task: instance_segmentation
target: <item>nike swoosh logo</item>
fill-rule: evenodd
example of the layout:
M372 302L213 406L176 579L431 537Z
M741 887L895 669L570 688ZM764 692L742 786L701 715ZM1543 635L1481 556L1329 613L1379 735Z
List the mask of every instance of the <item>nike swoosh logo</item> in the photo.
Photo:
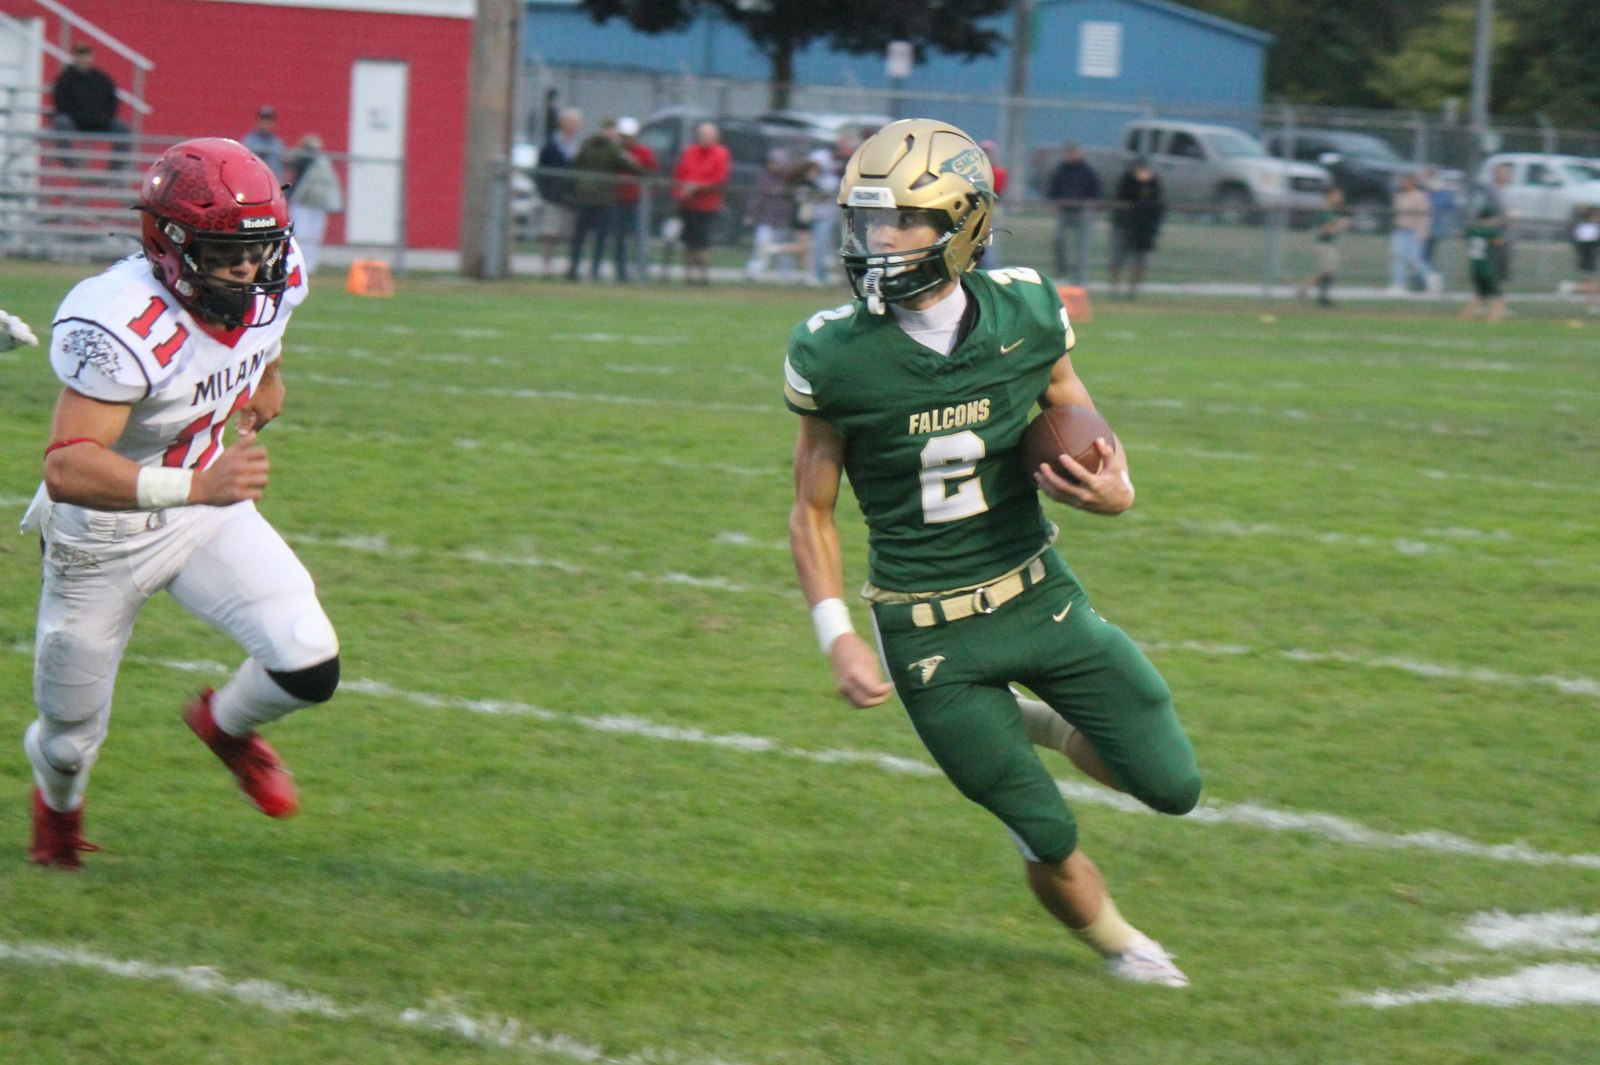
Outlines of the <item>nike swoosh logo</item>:
M1008 346L1002 346L1000 349L1000 354L1007 354L1014 350L1024 342L1024 339L1018 339Z
M1067 616L1071 609L1072 605L1069 601L1069 604L1058 613L1052 615L1053 621L1059 623Z

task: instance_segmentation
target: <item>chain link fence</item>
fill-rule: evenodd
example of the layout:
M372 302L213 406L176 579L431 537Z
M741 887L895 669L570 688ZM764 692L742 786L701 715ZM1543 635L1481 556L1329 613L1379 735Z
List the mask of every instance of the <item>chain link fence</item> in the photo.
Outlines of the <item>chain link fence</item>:
M1430 251L1445 292L1467 288L1464 228L1477 200L1476 176L1490 152L1538 152L1590 159L1600 179L1600 130L1557 129L1547 124L1501 125L1479 136L1453 113L1429 114L1268 105L1248 109L1024 99L995 95L887 91L849 86L796 85L790 110L815 117L819 139L839 116L885 118L934 115L998 144L994 158L1011 172L989 265L1027 265L1052 273L1080 273L1091 285L1104 278L1111 249L1110 205L1104 201L1084 207L1085 226L1058 235L1063 214L1044 197L1050 172L1069 140L1103 152L1115 150L1129 121L1154 118L1232 127L1277 147L1274 152L1329 166L1330 178L1343 185L1343 172L1326 151L1312 151L1323 135L1353 135L1391 158L1380 196L1363 197L1350 205L1355 226L1341 238L1340 286L1394 293L1389 192L1394 174L1427 168L1454 193L1455 209ZM1149 281L1210 290L1286 295L1315 270L1315 211L1222 212L1213 200L1169 198L1165 222L1150 262ZM530 144L542 139L549 96L586 112L586 132L607 116L671 116L680 123L702 116L744 128L769 111L766 83L585 69L534 67L525 79L524 129ZM1520 223L1508 290L1520 294L1553 293L1569 286L1576 275L1569 220ZM730 143L738 165L718 237L722 246L716 261L731 271L741 269L754 244L740 207L756 192L749 176L759 165L759 148ZM634 238L657 277L672 276L674 250L661 227L671 214L670 181L658 176L644 180L647 201ZM552 272L565 268L556 228L547 226L539 257L521 259L524 270ZM533 247L545 208L529 190L514 233L522 250ZM511 179L531 191L534 168L516 168ZM1402 289L1423 291L1424 278L1407 278Z

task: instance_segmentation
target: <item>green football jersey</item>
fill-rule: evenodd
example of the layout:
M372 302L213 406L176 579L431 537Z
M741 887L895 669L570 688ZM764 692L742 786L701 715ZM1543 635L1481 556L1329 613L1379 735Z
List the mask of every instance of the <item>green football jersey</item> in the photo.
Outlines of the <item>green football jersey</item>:
M1469 226L1465 233L1469 260L1473 262L1488 261L1492 259L1494 242L1501 236L1501 229L1497 224L1480 221Z
M908 337L891 315L870 315L861 301L817 313L791 333L786 364L786 403L795 413L823 418L845 441L845 471L869 529L869 580L883 589L906 592L936 591L982 583L1023 563L1047 544L1050 532L1031 473L1022 469L1016 451L1033 407L1048 385L1053 367L1070 346L1071 329L1056 289L1031 268L968 272L961 281L979 311L976 326L947 357Z

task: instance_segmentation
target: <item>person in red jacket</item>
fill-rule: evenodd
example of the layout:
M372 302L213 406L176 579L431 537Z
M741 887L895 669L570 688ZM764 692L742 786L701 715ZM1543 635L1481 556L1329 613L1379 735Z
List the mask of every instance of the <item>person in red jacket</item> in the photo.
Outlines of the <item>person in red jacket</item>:
M727 148L720 143L720 132L715 123L704 122L697 127L694 143L684 148L673 170L673 194L682 223L682 240L684 248L685 279L689 283L709 284L709 248L712 226L724 203L724 190L731 172L731 157Z

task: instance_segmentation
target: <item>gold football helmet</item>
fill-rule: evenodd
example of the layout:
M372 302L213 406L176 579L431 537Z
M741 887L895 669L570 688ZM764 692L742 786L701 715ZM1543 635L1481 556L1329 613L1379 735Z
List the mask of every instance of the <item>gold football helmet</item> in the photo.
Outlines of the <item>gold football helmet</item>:
M886 303L902 301L960 276L977 264L990 240L995 200L993 170L987 154L965 133L952 125L928 119L907 119L891 123L863 142L848 164L842 179L838 203L844 208L842 260L854 290L872 313L884 313ZM905 231L923 224L931 227L937 239L920 247L908 248L885 234L889 227Z

